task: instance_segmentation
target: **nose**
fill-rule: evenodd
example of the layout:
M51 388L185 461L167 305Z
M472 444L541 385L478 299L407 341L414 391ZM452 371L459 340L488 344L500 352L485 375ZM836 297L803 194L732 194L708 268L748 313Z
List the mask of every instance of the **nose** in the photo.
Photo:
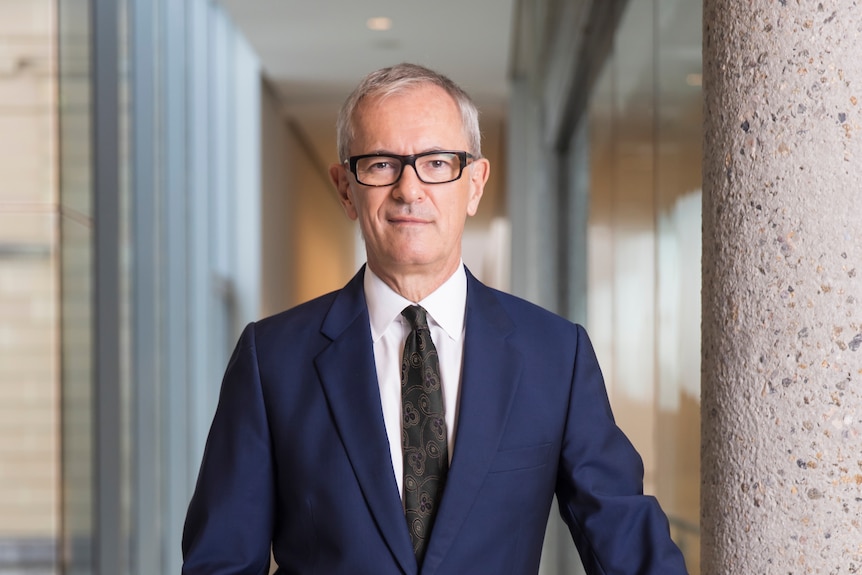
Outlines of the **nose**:
M421 200L425 194L424 185L419 178L414 166L410 165L405 165L400 178L393 186L392 193L394 198L406 203L413 203Z

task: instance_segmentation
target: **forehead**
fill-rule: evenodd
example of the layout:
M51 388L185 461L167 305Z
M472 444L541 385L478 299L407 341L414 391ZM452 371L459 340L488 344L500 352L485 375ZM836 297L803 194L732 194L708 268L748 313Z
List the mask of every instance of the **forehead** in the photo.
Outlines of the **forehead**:
M467 144L460 110L455 100L443 89L434 85L420 85L386 95L370 96L360 102L354 117L354 133L352 153L366 153L372 151L386 151L410 153L436 148L463 149Z

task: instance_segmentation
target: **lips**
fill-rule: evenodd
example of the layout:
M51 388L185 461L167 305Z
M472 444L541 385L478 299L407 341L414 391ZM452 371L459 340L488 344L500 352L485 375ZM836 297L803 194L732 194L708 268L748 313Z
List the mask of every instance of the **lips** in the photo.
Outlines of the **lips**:
M393 224L425 224L430 223L431 220L420 217L413 215L395 215L387 217L387 221Z

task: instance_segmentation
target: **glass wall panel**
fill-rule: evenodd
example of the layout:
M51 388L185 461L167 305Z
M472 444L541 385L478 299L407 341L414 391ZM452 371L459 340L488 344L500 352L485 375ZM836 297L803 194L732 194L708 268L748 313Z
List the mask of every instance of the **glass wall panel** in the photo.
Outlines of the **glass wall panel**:
M656 495L669 516L673 536L683 550L691 574L699 574L700 314L700 194L701 132L700 55L701 5L683 0L656 0L628 3L615 34L613 51L590 97L590 186L588 326L605 373L616 418L645 459L645 490Z
M217 4L203 0L176 3L172 0L58 0L59 114L61 276L62 478L62 570L74 574L170 573L179 570L182 523L218 392L220 377L240 325L259 316L259 266L242 268L235 253L241 238L255 238L260 229L259 178L258 171L260 72L256 57ZM255 243L241 264L248 266L260 250Z
M63 574L93 574L94 560L92 552L94 530L93 501L94 482L92 352L92 280L90 272L92 264L92 226L65 216L62 225L62 303L62 434L62 562Z
M90 2L86 0L58 0L59 100L59 179L61 215L61 297L62 465L62 569L67 574L91 574L94 568L93 545L94 525L92 496L94 491L93 377L92 280L93 249L90 79Z
M130 143L128 213L129 306L130 380L131 411L134 433L130 437L130 572L142 574L179 572L183 521L218 395L221 376L240 327L258 316L260 268L240 269L259 257L259 247L240 248L242 238L257 238L260 232L259 162L246 156L260 146L260 72L256 57L219 6L207 0L128 0L128 46Z
M654 380L655 279L654 180L654 127L653 116L655 105L653 46L653 2L630 2L622 17L615 37L614 92L612 99L614 119L613 139L614 175L611 189L613 242L613 342L614 347L612 401L617 419L643 458L645 470L645 490L654 494L656 475L655 453Z
M671 527L686 556L690 573L699 574L700 396L701 159L702 125L701 69L701 3L681 0L656 0L657 49L656 80L658 89L656 158L657 294L657 437L657 493L671 518Z
M615 270L614 261L613 202L615 183L615 110L613 104L615 77L614 70L615 60L610 58L594 88L589 112L590 136L590 175L587 273L588 277L587 298L587 325L605 380L609 395L613 396L615 376L614 347L614 282Z

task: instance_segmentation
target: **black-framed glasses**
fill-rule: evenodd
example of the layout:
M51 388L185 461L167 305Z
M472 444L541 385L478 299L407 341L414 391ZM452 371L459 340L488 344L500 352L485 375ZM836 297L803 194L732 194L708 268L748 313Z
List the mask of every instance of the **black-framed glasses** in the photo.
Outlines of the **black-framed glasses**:
M427 184L442 184L457 180L462 176L463 170L474 157L466 151L431 151L410 155L380 154L368 154L349 157L346 162L359 184L376 187L392 185L399 181L405 166L409 165L413 167L420 181Z

